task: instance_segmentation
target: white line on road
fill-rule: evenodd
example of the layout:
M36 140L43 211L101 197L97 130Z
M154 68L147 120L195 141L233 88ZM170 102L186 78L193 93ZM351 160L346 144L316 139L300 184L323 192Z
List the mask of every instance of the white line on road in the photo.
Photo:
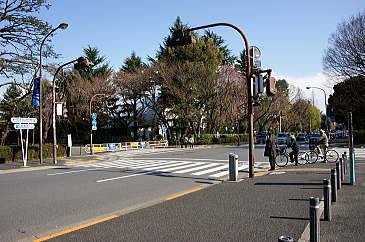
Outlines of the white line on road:
M68 174L73 173L77 173L85 171L98 170L103 169L105 168L97 168L93 169L89 169L83 170L71 171L56 173L48 174L46 174L50 176L57 175Z
M182 166L165 169L161 170L158 171L164 172L168 172L176 170L178 170L186 168L196 166L200 164L194 163L191 164Z
M191 174L193 175L201 175L216 171L222 170L223 169L228 168L228 165L224 165L214 168L198 172L194 173Z
M174 167L181 166L179 165L184 165L192 162L177 162L179 163L168 164L170 165L156 166L151 167L142 169L145 170L155 170L163 168Z
M118 177L111 178L95 181L98 183L104 182L107 181L116 180L125 178L137 176L142 175L155 173L156 172L152 172L148 171L150 172L144 172L136 174L129 175Z
M212 163L202 166L192 168L183 170L176 171L173 173L186 173L199 170L207 168L214 166L221 165L218 163Z

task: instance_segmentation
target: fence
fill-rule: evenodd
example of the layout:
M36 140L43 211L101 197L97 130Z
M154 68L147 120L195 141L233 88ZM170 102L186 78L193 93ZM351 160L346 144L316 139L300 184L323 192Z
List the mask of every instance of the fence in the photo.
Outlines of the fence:
M147 149L164 148L168 147L168 143L167 139L162 141L157 141L135 142L113 143L97 144L93 144L93 153L107 152L133 150L143 149ZM90 145L75 145L71 147L70 156L77 156L90 154Z

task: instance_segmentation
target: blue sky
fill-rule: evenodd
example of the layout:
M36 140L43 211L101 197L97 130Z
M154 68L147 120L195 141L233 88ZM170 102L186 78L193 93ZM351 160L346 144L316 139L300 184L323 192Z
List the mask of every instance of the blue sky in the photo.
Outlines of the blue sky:
M260 48L262 55L261 59L263 67L272 69L277 77L286 78L290 83L302 88L308 85L326 88L329 94L331 89L327 87L325 77L322 73L322 56L327 45L330 34L334 32L338 24L352 15L356 14L365 9L365 2L361 0L299 0L263 0L259 1L231 0L222 1L214 0L186 0L182 1L142 0L131 1L115 0L61 0L51 1L52 7L48 10L43 10L39 16L55 26L62 22L69 23L69 28L65 30L59 30L52 40L56 50L62 57L58 62L63 63L81 55L83 48L88 46L97 47L115 69L119 69L124 59L129 57L132 51L145 60L147 56L154 56L157 49L169 32L169 28L179 15L183 22L193 27L219 22L227 22L235 25L242 29L249 39L249 44ZM224 38L235 56L242 50L243 46L242 40L238 33L227 27L218 27L210 29ZM315 93L315 104L323 110L323 93L318 89ZM303 90L310 98L312 91Z

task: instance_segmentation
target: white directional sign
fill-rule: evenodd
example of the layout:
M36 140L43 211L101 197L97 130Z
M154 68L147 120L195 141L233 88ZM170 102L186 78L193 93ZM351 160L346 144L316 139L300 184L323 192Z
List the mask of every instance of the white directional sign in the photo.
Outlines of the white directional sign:
M12 117L11 120L12 123L28 123L33 124L37 123L37 119L35 118L24 118L16 117Z
M97 126L92 126L92 130L97 130Z
M23 124L14 124L14 128L17 129L34 129L35 127L35 125L33 124L25 124L21 123Z

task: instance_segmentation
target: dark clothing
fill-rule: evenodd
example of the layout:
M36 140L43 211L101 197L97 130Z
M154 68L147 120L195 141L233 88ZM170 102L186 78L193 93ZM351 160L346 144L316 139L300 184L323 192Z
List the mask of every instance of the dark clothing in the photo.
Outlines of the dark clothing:
M289 154L290 158L290 161L293 162L295 161L295 165L298 165L298 160L299 146L297 144L295 139L292 139L290 145L288 146L290 146L292 150Z
M264 154L264 156L268 156L269 157L269 161L271 168L271 169L275 169L275 164L276 150L276 146L274 138L270 137L266 140L266 142Z
M299 151L299 147L296 142L296 140L292 139L290 145L289 146L291 147L292 151L296 152L297 154Z

